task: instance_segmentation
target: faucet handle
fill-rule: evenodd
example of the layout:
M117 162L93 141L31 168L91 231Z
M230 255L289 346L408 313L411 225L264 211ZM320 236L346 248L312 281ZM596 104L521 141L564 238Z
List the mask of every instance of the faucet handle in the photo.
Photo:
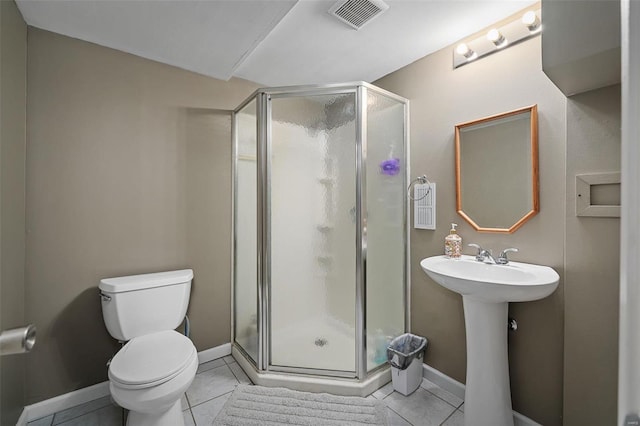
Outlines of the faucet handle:
M516 252L520 251L516 248L509 248L502 250L498 258L498 263L501 264L508 264L509 260L507 256L508 252Z
M476 260L480 261L484 261L484 258L483 251L485 251L479 244L473 243L468 244L469 247L473 247L477 249L476 258Z
M479 254L483 249L479 244L473 243L468 244L469 247L472 247L477 249L477 253Z

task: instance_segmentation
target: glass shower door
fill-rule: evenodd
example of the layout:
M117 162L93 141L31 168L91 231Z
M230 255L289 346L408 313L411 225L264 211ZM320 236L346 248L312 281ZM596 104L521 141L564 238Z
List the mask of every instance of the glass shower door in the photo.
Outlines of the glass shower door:
M272 95L269 106L271 117L271 142L267 149L269 158L268 229L270 234L268 267L270 311L270 368L274 370L298 369L321 370L329 374L355 377L355 343L356 223L356 142L355 90L346 93L316 94L301 96L282 96Z
M405 104L373 90L367 90L366 132L367 136L366 187L367 213L367 269L366 314L367 336L367 370L369 371L385 364L387 359L386 348L390 339L405 332L405 311L406 231L406 180L407 170L405 146Z
M255 98L235 114L236 148L235 158L234 219L234 252L234 340L248 355L254 363L258 362L259 343L258 326L258 283L257 198L257 111Z

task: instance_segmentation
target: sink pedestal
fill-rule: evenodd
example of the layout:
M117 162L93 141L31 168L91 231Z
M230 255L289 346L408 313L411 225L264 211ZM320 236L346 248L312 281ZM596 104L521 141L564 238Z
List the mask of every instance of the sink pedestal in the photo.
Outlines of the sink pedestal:
M507 265L488 264L476 261L475 257L463 255L460 259L454 260L441 256L435 256L424 259L420 263L423 270L437 283L450 290L462 295L466 329L467 355L467 371L464 412L465 426L514 426L510 392L507 337L508 303L538 300L548 296L558 287L559 275L549 267L516 262L511 262Z
M511 401L508 365L507 327L508 315L508 302L489 302L463 295L463 302L466 331L467 353L467 368L464 413L465 426L513 426L513 415Z

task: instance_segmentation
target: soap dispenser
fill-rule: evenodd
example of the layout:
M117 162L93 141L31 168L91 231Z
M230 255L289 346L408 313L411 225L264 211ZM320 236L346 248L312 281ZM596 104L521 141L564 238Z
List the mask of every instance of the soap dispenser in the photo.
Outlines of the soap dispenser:
M456 230L457 224L452 223L450 233L446 236L445 241L445 256L449 258L456 259L460 259L462 252L462 238L457 234Z

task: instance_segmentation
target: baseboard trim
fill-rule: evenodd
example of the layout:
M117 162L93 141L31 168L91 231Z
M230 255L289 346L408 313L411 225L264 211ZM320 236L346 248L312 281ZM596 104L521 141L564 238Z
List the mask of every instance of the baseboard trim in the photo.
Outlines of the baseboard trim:
M24 407L23 411L16 425L17 426L26 426L28 422L49 416L63 410L100 398L110 395L109 386L109 382L105 381L85 388L80 389ZM231 343L225 343L225 344L198 352L198 360L200 364L231 354Z
M198 353L198 359L200 364L214 360L231 354L231 343L227 343L205 350Z
M527 417L515 411L514 412L514 426L542 426L542 425Z
M24 407L16 426L26 426L28 422L49 416L63 410L109 395L109 382L105 381L85 388L80 389ZM459 382L427 364L423 364L423 377L464 400L465 385ZM200 364L214 360L231 354L231 343L226 343L215 347L198 352L198 359ZM515 426L541 426L540 424L519 413L514 411L514 418Z
M105 381L91 386L80 389L39 402L25 407L20 418L24 423L18 422L17 426L22 426L31 421L46 417L57 412L100 398L110 395L109 386L109 382Z
M445 390L460 398L464 400L465 396L465 385L448 376L436 369L426 364L423 364L423 377L432 382L436 384Z
M25 426L27 423L27 412L24 408L16 424L16 426Z
M458 397L464 400L465 394L465 385L459 382L436 369L426 364L423 364L423 377ZM514 422L514 426L543 426L533 420L513 410Z

